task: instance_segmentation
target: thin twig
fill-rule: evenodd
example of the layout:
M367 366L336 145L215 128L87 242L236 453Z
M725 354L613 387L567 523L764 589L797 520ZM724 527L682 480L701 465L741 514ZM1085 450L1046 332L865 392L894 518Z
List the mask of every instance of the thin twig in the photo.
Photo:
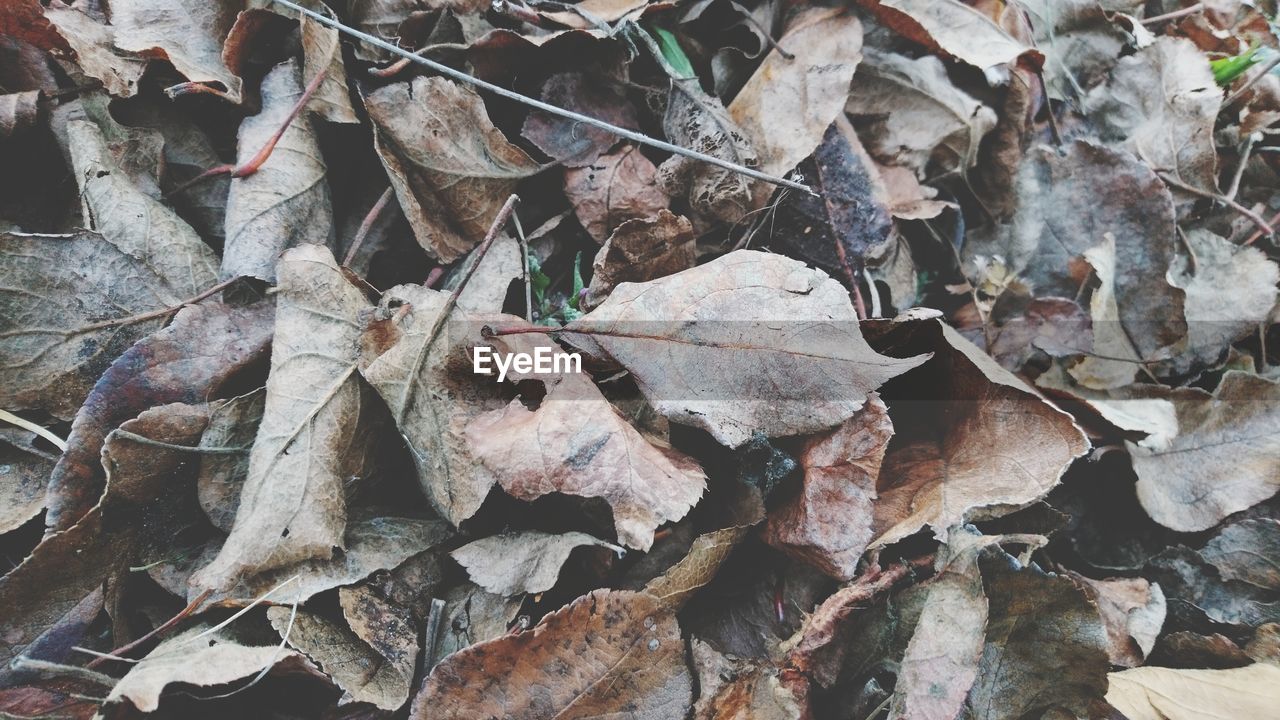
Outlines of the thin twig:
M1244 147L1241 152L1241 156L1230 185L1224 196L1230 199L1234 200L1238 194L1243 175L1247 165L1251 157L1253 148L1260 136L1258 133L1251 133L1246 140Z
M795 55L783 49L773 37L771 33L750 13L746 13L744 16L745 21L757 30L764 38L767 46L772 49L777 51L782 57L790 61L795 59Z
M1042 70L1038 70L1036 73L1041 85L1041 89L1044 95L1045 108L1047 113L1051 133L1055 146L1062 146L1062 137L1055 113L1052 104L1052 100L1049 94L1046 81Z
M197 610L212 593L212 589L208 589L199 595L182 610L164 623L138 639L112 650L108 656L98 657L86 664L86 668L93 668L109 660L115 660L120 656L133 650L150 640L162 637Z
M0 409L0 420L29 431L48 441L62 451L65 452L67 448L67 443L49 430L38 424L20 417L7 411Z
M1224 110L1232 105L1242 97L1258 82L1278 66L1280 66L1280 54L1277 54L1259 71L1253 75L1238 89L1227 98L1222 107Z
M474 252L475 260L464 272L463 276L442 307L409 369L409 374L402 392L397 413L397 422L403 421L413 395L414 389L417 385L416 378L427 356L430 348L441 331L456 304L459 297L480 265L485 255L513 213L520 198L513 193L507 200L497 214L494 221L482 242Z
M1232 199L1222 195L1197 188L1171 177L1164 173L1158 173L1162 180L1172 186L1203 198L1209 199L1223 204L1250 220L1265 234L1269 236L1274 235L1273 225L1261 217L1261 216Z
M402 58L385 68L371 68L367 71L370 76L385 79L393 77L406 68L412 62L407 58ZM470 46L460 43L438 43L422 47L414 52L413 55L424 55L429 52L439 50L454 50L465 51Z
M77 335L117 326L132 325L173 314L185 307L201 301L219 292L235 282L238 278L233 278L217 284L198 294L169 307L136 315L98 322L69 330L53 330L41 331L47 334L58 334L69 338Z
M529 244L518 214L512 214L512 220L522 252L523 274L526 310L525 317L527 321L532 322L532 304Z
M1147 25L1181 18L1199 13L1204 10L1204 3L1196 3L1195 5L1175 11L1143 19L1140 23Z
M1253 244L1258 240L1265 236L1270 236L1270 234L1265 232L1261 229L1256 231L1241 244L1244 246L1249 246ZM1278 213L1269 220L1267 224L1273 226L1280 222L1280 213Z
M273 1L310 17L316 21L399 56L430 68L447 77L546 112L594 127L624 138L668 152L708 163L727 170L771 184L793 188L817 195L810 187L800 183L771 175L731 162L670 143L529 97L478 78L422 56L416 55L382 39L348 26L288 0Z
M370 231L373 225L387 206L394 194L392 185L385 189L366 215L358 229L350 247L343 260L343 266L349 267Z
M10 669L17 671L28 671L37 672L46 676L66 676L78 678L108 688L114 687L119 679L78 666L69 665L20 656L11 660Z
M249 452L252 446L212 446L206 447L181 445L153 439L118 427L112 434L139 444L166 449L203 454L222 455L243 454Z

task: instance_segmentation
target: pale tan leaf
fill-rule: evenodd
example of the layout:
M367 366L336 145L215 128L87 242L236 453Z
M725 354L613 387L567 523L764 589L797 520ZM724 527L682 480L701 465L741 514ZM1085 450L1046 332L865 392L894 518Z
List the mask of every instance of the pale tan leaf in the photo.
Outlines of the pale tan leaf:
M776 48L770 52L728 107L728 113L751 140L760 159L760 171L773 175L783 176L814 151L827 129L841 112L848 94L848 88L862 55L862 26L857 18L839 8L812 7L801 11L792 18L778 42L781 47L789 50L794 57L784 57ZM767 198L767 190L759 199Z
M240 644L224 632L202 635L210 626L201 624L188 629L163 641L128 671L112 689L107 698L108 702L127 700L143 713L158 710L161 696L168 685L180 683L200 687L214 686L255 675L263 670L284 662L298 663L303 659L297 653L273 645L253 646Z
M1131 720L1239 720L1243 718L1261 718L1273 716L1280 699L1280 666L1267 663L1258 663L1246 667L1224 670L1178 669L1159 667L1140 667L1110 674L1106 700Z
M523 593L536 594L549 590L555 585L561 568L573 550L579 547L594 546L605 547L620 553L622 549L581 532L554 534L532 531L525 531L494 536L475 541L452 551L451 556L466 569L472 580L489 592L505 596L519 595Z
M302 74L304 86L309 84L320 71L327 73L308 103L308 109L329 122L342 123L358 123L359 119L351 103L339 34L338 30L324 25L304 15L300 19L303 60ZM320 12L330 12L326 6L320 5Z
M603 396L589 376L574 372L555 375L510 373L510 380L537 379L546 385L546 393L535 411L528 409L518 397L504 408L480 415L468 424L465 434L477 459L496 476L503 489L518 499L531 500L553 492L604 499L612 508L619 543L645 551L651 546L655 529L663 523L680 520L699 499L706 487L705 474L693 459L671 448L654 444L633 428ZM533 333L500 337L500 350L533 354L539 346L553 353L560 350L554 343Z
M1108 635L1108 653L1111 664L1126 667L1137 667L1154 647L1164 622L1166 611L1165 597L1158 584L1151 583L1143 578L1116 578L1096 580L1068 571L1068 575L1075 579L1097 605Z
M61 3L54 3L44 9L45 16L53 25L74 51L80 67L85 74L102 82L105 90L114 96L127 98L137 94L138 84L146 68L147 60L130 53L121 53L113 47L113 33L110 27L96 20L80 10Z
M663 574L649 581L644 587L644 591L656 597L664 607L677 611L699 590L711 581L731 552L746 535L750 526L740 525L725 528L698 536L691 545L688 554Z
M222 59L223 43L243 6L239 3L198 0L169 0L159 3L148 0L115 0L110 7L115 46L123 51L167 59L179 73L196 83L217 83L225 89L225 96L233 102L240 102L242 80L227 68Z
M221 273L223 279L239 276L251 276L274 282L277 260L286 248L307 244L325 245L333 235L333 221L325 166L311 116L303 114L292 121L272 153L254 174L232 180L227 202L225 225L225 244ZM238 163L247 163L283 124L303 92L297 61L291 60L272 69L262 82L263 111L242 121L238 135Z
M1037 51L1012 37L1001 27L978 9L957 0L860 0L861 4L869 8L881 22L913 40L932 46L981 70L987 71L1027 58L1036 67L1044 60Z
M804 434L827 429L845 421L866 403L867 394L884 382L926 361L926 356L897 360L874 353L863 338L847 291L829 276L782 256L744 250L731 253L705 265L650 282L620 285L600 307L566 327L570 343L612 358L630 371L650 404L671 421L706 429L720 442L733 448L744 443L757 431L769 436Z
M407 83L392 84L372 92L364 101L375 128L375 142L395 193L420 245L440 262L451 263L480 242L495 216L520 179L536 174L542 168L518 147L510 143L492 123L481 97L469 88L441 77L418 77Z
M511 235L502 235L488 248L488 252L483 256L457 300L457 308L464 312L492 314L501 312L511 281L523 276L523 258L520 244ZM446 281L442 289L450 291L455 289L463 276L475 262L474 256L478 250L472 252Z
M1138 478L1137 493L1143 508L1157 523L1181 532L1206 530L1230 515L1267 499L1280 491L1280 383L1234 370L1225 374L1213 396L1190 388L1170 395L1178 414L1179 432L1167 448L1152 448L1126 443Z
M617 226L628 220L650 218L669 205L670 199L657 182L657 168L634 145L622 145L613 152L602 155L591 164L581 168L567 168L565 172L565 192L581 225L596 242L604 243Z
M477 512L495 481L491 473L479 466L462 434L467 422L484 411L501 407L506 401L494 383L472 374L467 348L473 343L480 327L463 322L463 333L444 329L429 350L426 345L429 334L449 296L420 286L402 285L385 292L379 308L380 319L367 329L364 342L383 351L362 364L361 372L391 410L414 458L418 479L428 499L444 518L456 525ZM468 316L455 310L454 321L462 321ZM405 307L410 308L399 321L393 318ZM478 331L469 336L467 329Z
M34 447L35 434L24 430L9 430L0 431L0 535L13 531L38 516L45 506L45 488L56 459L46 452Z
M666 720L685 716L692 704L692 678L684 658L685 646L673 613L665 609L650 595L625 591L598 590L549 615L529 631L478 644L450 656L435 667L414 702L409 716L415 720L468 720L479 717L517 717L532 720L579 720L615 716L646 720Z
M216 450L202 455L197 483L198 499L203 510L215 527L225 532L231 532L242 488L248 473L250 450L263 414L265 401L265 389L260 389L253 392L230 400L211 413L210 422L200 441L200 448ZM243 448L238 452L232 452L232 448Z
M254 445L235 523L219 556L193 579L194 584L221 590L233 586L240 577L311 559L327 559L341 546L346 520L345 482L360 470L364 460L361 413L367 401L355 371L361 327L356 317L368 305L362 292L347 281L326 247L305 245L287 252L279 264L276 323L264 415Z

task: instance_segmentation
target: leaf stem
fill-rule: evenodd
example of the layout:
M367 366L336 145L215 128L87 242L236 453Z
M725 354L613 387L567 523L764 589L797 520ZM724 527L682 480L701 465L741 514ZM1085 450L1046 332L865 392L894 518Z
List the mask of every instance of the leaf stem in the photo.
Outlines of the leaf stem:
M349 267L370 231L373 225L384 211L393 195L393 187L389 186L381 195L371 208L361 223L351 244L343 260L342 265Z

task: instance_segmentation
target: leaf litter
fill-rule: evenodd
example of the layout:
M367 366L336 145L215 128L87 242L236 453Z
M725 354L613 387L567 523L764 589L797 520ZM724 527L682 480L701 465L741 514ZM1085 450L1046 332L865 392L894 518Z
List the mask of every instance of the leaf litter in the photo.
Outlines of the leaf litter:
M267 717L840 719L1268 717L1280 697L1280 414L1280 243L1280 82L1274 2L866 0L836 6L763 0L549 4L450 2L292 3L18 0L0 10L0 196L0 280L0 712L7 717Z

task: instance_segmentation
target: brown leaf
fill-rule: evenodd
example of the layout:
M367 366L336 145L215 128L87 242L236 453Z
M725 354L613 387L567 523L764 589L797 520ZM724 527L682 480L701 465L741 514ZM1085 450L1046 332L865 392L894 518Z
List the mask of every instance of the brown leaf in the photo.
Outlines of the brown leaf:
M908 414L894 421L896 434L903 441L888 452L880 473L874 507L874 548L890 544L930 525L939 536L952 526L979 517L998 517L1042 499L1056 484L1073 460L1085 453L1090 445L1071 417L1044 401L1038 394L946 325L934 320L915 323L877 324L877 329L889 333L876 339L876 348L894 348L895 354L910 354L933 350L931 366L942 387L922 387L900 400Z
M125 420L150 407L177 402L198 403L218 394L221 387L242 369L265 359L271 338L273 307L268 302L238 308L218 303L207 303L182 309L169 326L138 342L123 354L103 373L76 415L67 441L68 447L50 476L48 526L56 531L70 527L96 503L101 491L102 469L99 456L106 435Z
M361 415L368 401L355 373L361 328L356 316L367 306L363 293L348 282L326 247L305 245L286 252L279 264L276 321L264 414L250 457L250 464L233 529L218 557L193 578L194 584L215 589L229 589L239 577L314 558L328 559L341 544L346 520L345 482L360 471L364 458Z
M1121 143L1152 168L1205 191L1217 192L1217 154L1213 138L1214 125L1222 104L1222 94L1215 81L1207 59L1189 40L1178 38L1161 38L1152 45L1120 60L1106 86L1095 89L1088 99L1089 114L1099 123L1104 141Z
M248 474L250 451L264 412L266 390L261 388L254 392L231 399L211 412L209 425L202 436L199 444L205 453L201 458L197 487L199 502L212 524L224 532L231 532L244 482Z
M860 4L867 8L883 23L911 40L941 51L981 70L990 72L1002 65L1023 61L1032 68L1042 65L1043 56L1036 50L1013 38L995 22L978 10L957 0L859 0Z
M14 657L30 650L29 644L114 574L151 561L154 550L171 553L179 530L195 519L180 511L192 454L172 446L195 446L208 420L208 407L176 404L149 409L108 436L103 448L103 465L108 469L106 489L100 502L73 527L46 537L21 564L0 578L0 606L6 609L0 617L0 659L6 667ZM134 439L139 437L164 444L159 446Z
M1184 623L1206 625L1211 622L1228 625L1242 631L1263 623L1280 621L1280 602L1275 602L1273 593L1244 582L1224 578L1219 569L1194 550L1179 545L1168 547L1149 560L1143 572L1145 576L1159 583L1163 592L1170 601L1169 606L1178 613L1170 617L1171 623L1185 617Z
M643 593L598 590L545 617L531 630L476 645L448 657L437 666L414 701L410 718L441 720L487 716L571 720L624 714L637 719L667 720L686 715L692 703L692 678L684 658L685 646L673 613L662 608L654 597Z
M1179 433L1166 448L1151 448L1126 442L1138 477L1137 494L1144 510L1160 524L1183 533L1208 529L1232 513L1243 510L1274 495L1280 488L1280 383L1236 371L1226 373L1213 396L1192 388L1171 394L1178 416Z
M812 433L838 425L862 407L868 394L886 380L922 363L926 357L893 360L874 353L862 338L851 302L842 285L792 259L743 249L691 270L649 282L619 286L600 307L566 327L574 344L611 357L632 373L649 403L670 420L706 429L721 443L735 448L749 440L755 431L774 436ZM719 369L712 376L700 370L711 367Z
M375 339L383 339L391 345L372 360L362 362L361 372L391 410L413 456L420 484L428 499L445 519L456 525L472 516L480 507L496 479L473 458L472 450L462 434L468 422L486 410L501 407L506 401L495 384L473 374L466 350L478 333L467 334L472 325L464 323L462 333L444 329L429 349L426 345L429 334L447 300L447 294L418 286L402 285L385 292L379 307L379 317L391 318L401 308L410 308L387 339L380 335L392 319L372 324L365 334L365 342L376 344ZM453 321L466 320L465 313L454 312Z
M1108 654L1111 664L1126 667L1134 667L1143 664L1144 658L1151 653L1164 622L1166 607L1165 598L1158 584L1153 584L1142 578L1118 578L1095 580L1073 572L1067 572L1097 605L1108 635Z
M693 228L687 219L662 208L653 218L628 220L617 227L594 258L591 282L580 302L582 309L591 309L602 303L618 284L625 282L646 282L692 268L696 263L696 236Z
M652 443L631 426L605 398L589 377L578 373L568 372L558 375L511 373L511 380L538 379L546 385L546 393L535 411L528 409L518 397L503 408L480 415L469 423L464 433L476 458L495 475L505 491L518 499L531 500L553 492L604 499L611 506L619 543L645 551L651 546L656 527L682 518L705 491L705 475L694 460L675 450ZM533 335L514 335L497 344L505 351L534 353L539 346L553 352L561 351L553 342Z
M397 605L383 597L366 585L339 588L338 595L344 619L353 632L389 663L405 673L406 693L399 705L408 700L408 685L412 680L420 649L418 630L415 626L408 610Z
M122 51L168 60L178 72L194 83L215 83L224 89L226 98L235 103L240 102L241 79L227 68L222 59L223 42L231 30L240 9L237 3L211 3L200 0L183 0L160 4L144 0L116 0L111 5L111 26L114 32L114 45Z
M364 102L375 127L375 143L398 199L420 245L435 259L445 263L453 262L481 241L501 205L505 202L519 180L537 173L542 168L520 149L509 142L490 120L482 98L470 89L444 78L417 77L410 83L396 83L371 92Z
M579 547L600 546L622 553L622 549L581 532L551 534L534 531L525 531L494 536L469 543L451 552L451 556L466 569L471 579L490 593L506 596L541 593L554 587L562 567L572 551Z
M170 307L188 298L188 278L159 275L160 269L98 234L86 231L71 235L0 235L0 271L16 285L0 291L0 406L10 410L39 408L61 417L72 418L102 372L136 340L161 326L161 318L100 327L102 321L121 319Z
M100 705L94 700L95 694L104 691L101 686L85 679L67 677L40 680L0 690L0 711L13 718L32 718L55 717L65 720L92 720L97 714Z
M778 42L781 47L790 51L793 57L784 57L778 49L772 50L728 106L729 114L751 141L759 157L761 171L773 175L785 175L815 150L830 125L842 111L851 81L862 56L862 25L855 16L839 8L805 8L793 17Z
M304 84L308 84L321 72L327 73L320 85L308 102L308 109L329 122L340 123L358 123L359 119L352 105L348 90L339 31L303 15L300 19L301 38L303 57L302 75ZM320 12L332 12L325 6L320 6Z
M0 35L16 39L44 50L55 50L66 51L68 46L42 14L42 4L37 0L13 0L0 7Z
M131 97L138 92L138 84L146 68L147 61L132 53L121 53L114 48L112 28L78 8L74 8L60 3L53 3L44 10L44 16L75 53L80 68L85 74L102 82L105 90L115 97Z
M592 73L557 73L548 78L542 88L540 97L543 102L601 120L613 125L633 130L640 130L635 111L627 99L622 85L618 78ZM547 155L571 168L590 166L620 139L612 133L535 109L530 112L524 123L521 134Z
M565 169L565 192L581 225L598 242L603 243L617 227L627 220L651 218L669 205L670 199L657 182L657 167L634 146L624 145L613 152L601 155L596 161L583 167Z
M1017 372L1036 356L1062 357L1092 352L1095 347L1091 317L1076 302L1064 298L1048 297L1035 298L1015 292L1005 292L998 297L988 319L998 327L976 328L965 335L974 343L987 349L988 353L1009 371Z
M291 618L291 608L277 606L268 609L267 616L273 627L289 645L315 662L344 691L339 703L362 702L393 712L408 700L416 655L403 656L390 663L347 627L308 610L298 610L296 618Z
M672 79L663 125L669 142L742 166L757 167L760 161L749 136L738 126L718 98L703 92L696 79ZM754 208L751 182L736 172L683 156L676 155L664 161L658 169L658 178L665 191L673 197L686 198L692 210L711 219L733 224Z
M444 593L445 608L441 616L440 629L434 653L428 653L424 666L430 670L441 660L472 645L500 638L508 633L508 629L520 610L522 602L520 598L506 598L486 592L478 586L467 581Z
M232 180L228 197L225 222L225 245L221 273L223 279L246 275L274 282L279 255L287 248L305 244L326 245L333 235L333 221L325 166L312 118L302 114L292 120L269 157L254 174ZM299 67L296 61L291 60L272 69L262 82L262 111L242 121L238 135L238 163L247 163L280 128L303 92Z
M1223 578L1248 583L1257 587L1274 591L1280 590L1280 521L1272 519L1250 519L1230 525L1206 544L1201 553L1207 561L1217 567Z
M56 457L34 446L35 434L24 430L7 430L0 430L0 535L16 530L39 515L44 510L47 481L56 461Z
M1262 718L1273 714L1280 697L1280 666L1258 663L1247 667L1225 670L1189 670L1153 667L1136 668L1110 674L1106 700L1131 720L1201 720L1205 718Z
M993 111L952 84L943 65L937 58L929 56L916 59L866 48L864 60L854 78L846 109L868 151L880 163L911 168L918 177L925 177L925 167L933 160L945 168L965 171L977 162L980 142L995 126L998 119Z
M800 258L844 279L848 283L859 283L869 254L887 241L893 228L889 211L878 198L874 165L852 132L846 135L840 122L829 126L815 152L798 164L797 170L821 196L798 193L789 194L778 202L771 226L779 244Z
M510 235L502 235L489 247L487 252L478 261L480 266L475 269L463 291L459 294L456 307L463 312L486 314L500 313L512 280L523 276L523 255L519 242ZM440 288L451 292L457 287L462 278L476 261L477 248L461 262Z
M894 430L886 406L873 392L864 407L837 428L807 440L798 457L804 472L803 485L798 495L771 512L762 539L794 558L808 562L839 581L849 581L856 575L859 560L873 538L872 521L877 482L885 452Z
M692 543L687 555L661 575L650 580L643 589L658 599L663 606L674 611L680 610L698 590L710 583L732 551L745 537L750 526L745 524L732 526L700 535Z
M1090 703L1097 700L1107 691L1107 635L1096 608L1083 591L1066 577L1046 574L1034 566L1022 568L1009 556L996 557L982 568L990 608L985 644L976 679L968 698L968 717L978 720L1009 720L1041 716L1053 707L1085 717Z
M255 675L265 669L284 663L297 665L305 662L299 654L274 645L260 646L242 644L223 631L206 635L208 625L197 625L163 641L129 670L112 689L107 698L108 704L126 699L142 712L152 712L159 708L161 695L168 685L180 683L200 687L214 686Z

